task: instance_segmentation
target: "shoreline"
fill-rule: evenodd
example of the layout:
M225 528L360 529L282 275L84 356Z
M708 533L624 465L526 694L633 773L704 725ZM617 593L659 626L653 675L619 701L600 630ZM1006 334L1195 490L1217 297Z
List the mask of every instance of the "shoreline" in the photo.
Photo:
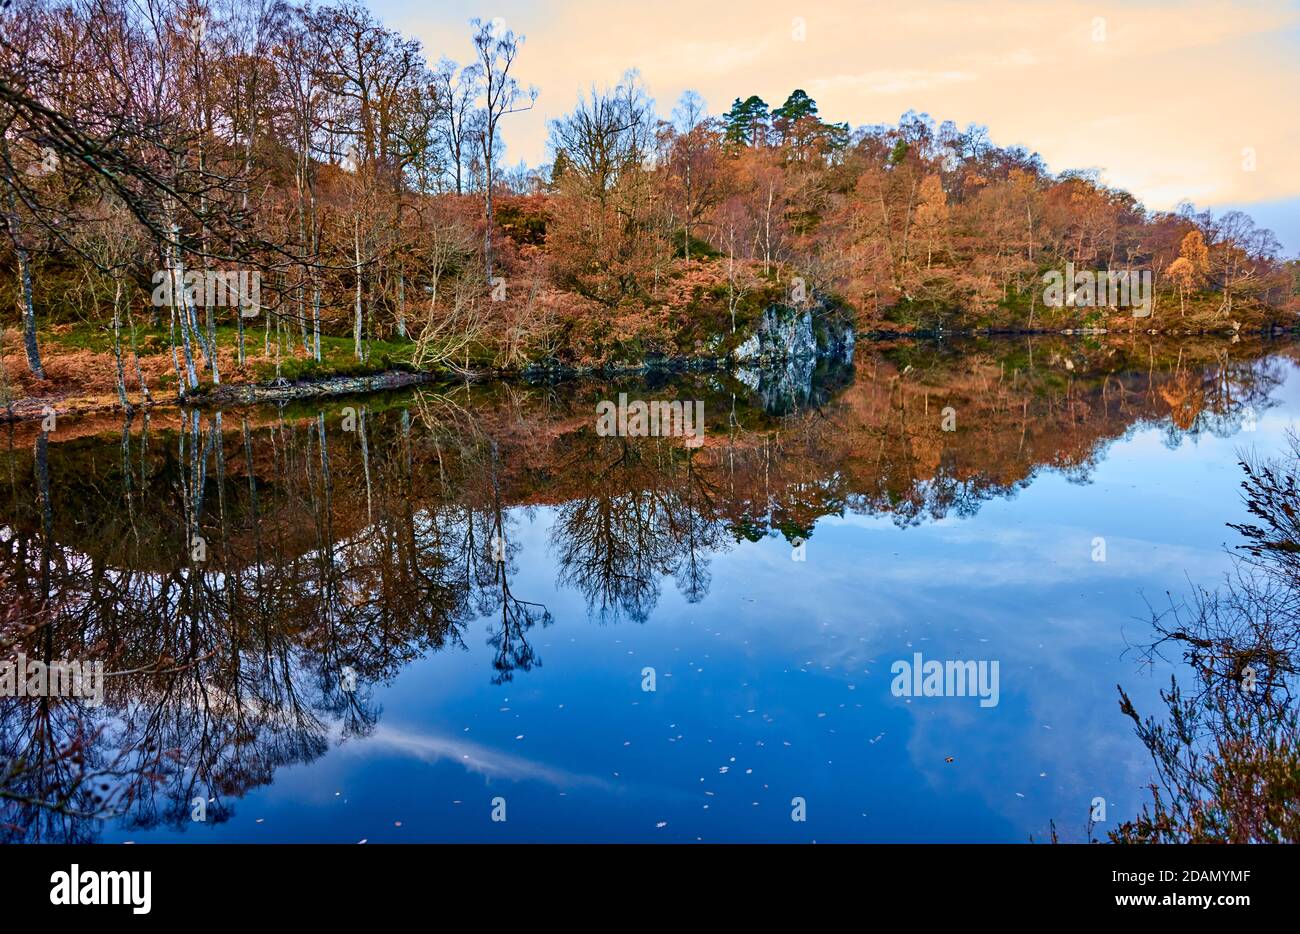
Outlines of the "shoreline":
M744 365L726 357L691 356L687 357L654 357L635 364L582 367L536 364L517 370L486 370L464 373L445 370L421 371L394 369L364 376L342 376L289 383L238 383L209 388L182 400L173 395L134 403L130 411L252 406L314 398L332 398L393 390L436 383L502 381L559 382L572 379L599 378L608 379L657 373L718 372L739 369ZM855 335L858 342L929 341L949 339L1031 337L1082 337L1116 335L1168 338L1190 338L1210 336L1271 338L1300 332L1300 326L1270 325L1251 328L1144 330L1097 328L1041 329L979 329L898 331L866 330ZM57 418L123 410L115 394L80 400L54 396L28 397L7 403L0 411L0 424L12 424L42 419L52 413Z

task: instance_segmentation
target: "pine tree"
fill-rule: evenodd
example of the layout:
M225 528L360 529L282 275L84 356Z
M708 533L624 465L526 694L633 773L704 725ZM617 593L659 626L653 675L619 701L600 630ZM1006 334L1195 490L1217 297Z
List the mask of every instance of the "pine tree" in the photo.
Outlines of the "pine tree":
M791 125L806 117L818 117L818 110L816 102L801 89L796 89L788 97L782 106L773 110L771 115L774 122L782 122Z
M729 112L723 115L723 121L726 128L726 139L728 143L754 146L764 143L768 126L768 106L758 95L752 95L742 102L740 98L736 98Z

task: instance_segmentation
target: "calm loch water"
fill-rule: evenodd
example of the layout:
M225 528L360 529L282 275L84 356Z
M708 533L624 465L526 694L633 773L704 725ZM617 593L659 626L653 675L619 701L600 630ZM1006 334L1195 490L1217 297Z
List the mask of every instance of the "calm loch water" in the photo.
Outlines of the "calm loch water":
M1143 659L1151 612L1222 579L1241 519L1239 453L1281 451L1300 405L1300 377L1287 344L1149 341L1145 338L1088 343L1043 339L860 347L853 367L660 381L444 388L321 406L157 413L121 422L63 419L49 433L30 423L0 432L0 571L7 656L105 661L106 702L0 697L0 835L11 841L1029 841L1056 825L1064 839L1082 839L1094 799L1104 798L1110 823L1135 815L1155 771L1118 705L1117 683L1149 714L1173 668ZM707 428L699 448L678 437L601 437L594 428L597 402L628 399L703 401ZM974 696L897 696L892 664L931 659L997 663L996 705Z

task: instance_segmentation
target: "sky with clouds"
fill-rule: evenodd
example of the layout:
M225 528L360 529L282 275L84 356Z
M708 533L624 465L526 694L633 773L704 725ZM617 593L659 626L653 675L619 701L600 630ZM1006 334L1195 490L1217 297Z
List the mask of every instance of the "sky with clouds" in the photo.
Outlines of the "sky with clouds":
M502 121L509 162L548 163L546 122L571 108L580 90L614 84L627 68L638 68L665 115L682 91L696 89L716 114L753 92L775 106L795 87L815 97L825 119L858 125L893 123L909 108L960 124L985 123L997 145L1021 144L1040 153L1052 170L1095 167L1110 184L1130 190L1151 209L1167 209L1186 199L1201 207L1241 207L1278 232L1288 255L1300 254L1300 0L1212 0L1072 2L1068 0L907 0L903 2L836 2L832 0L748 0L743 4L706 4L691 0L496 0L493 7L469 0L440 0L437 5L401 0L368 0L385 24L421 39L431 59L469 60L470 17L500 18L527 39L516 65L519 80L540 90L535 109Z

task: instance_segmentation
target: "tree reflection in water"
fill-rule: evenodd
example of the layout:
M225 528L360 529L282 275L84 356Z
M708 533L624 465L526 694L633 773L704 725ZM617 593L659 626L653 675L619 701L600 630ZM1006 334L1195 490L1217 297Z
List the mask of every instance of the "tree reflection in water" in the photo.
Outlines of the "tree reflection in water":
M132 828L183 827L200 799L210 822L229 819L235 799L273 780L278 768L319 758L332 744L365 738L382 716L373 693L415 659L464 642L471 625L484 619L498 684L542 664L529 639L553 620L546 606L517 591L521 552L518 523L536 506L554 510L549 549L558 585L580 592L594 621L646 623L669 577L687 602L707 598L712 556L767 536L808 539L824 515L888 515L901 526L975 511L991 497L1012 496L1045 468L1085 481L1108 443L1142 425L1162 426L1174 443L1201 432L1232 433L1248 409L1261 414L1281 377L1259 347L1173 348L1135 344L1093 347L1037 339L952 349L939 345L885 345L833 379L838 393L800 392L815 407L776 412L723 375L694 376L642 393L706 401L706 444L693 450L676 438L600 438L593 429L595 403L635 384L468 388L306 408L147 413L121 424L65 420L54 437L27 423L7 428L0 507L0 653L39 659L102 659L109 674L105 705L95 709L69 699L0 699L0 834L7 841L92 840L106 816ZM958 432L939 430L945 405L961 413Z

